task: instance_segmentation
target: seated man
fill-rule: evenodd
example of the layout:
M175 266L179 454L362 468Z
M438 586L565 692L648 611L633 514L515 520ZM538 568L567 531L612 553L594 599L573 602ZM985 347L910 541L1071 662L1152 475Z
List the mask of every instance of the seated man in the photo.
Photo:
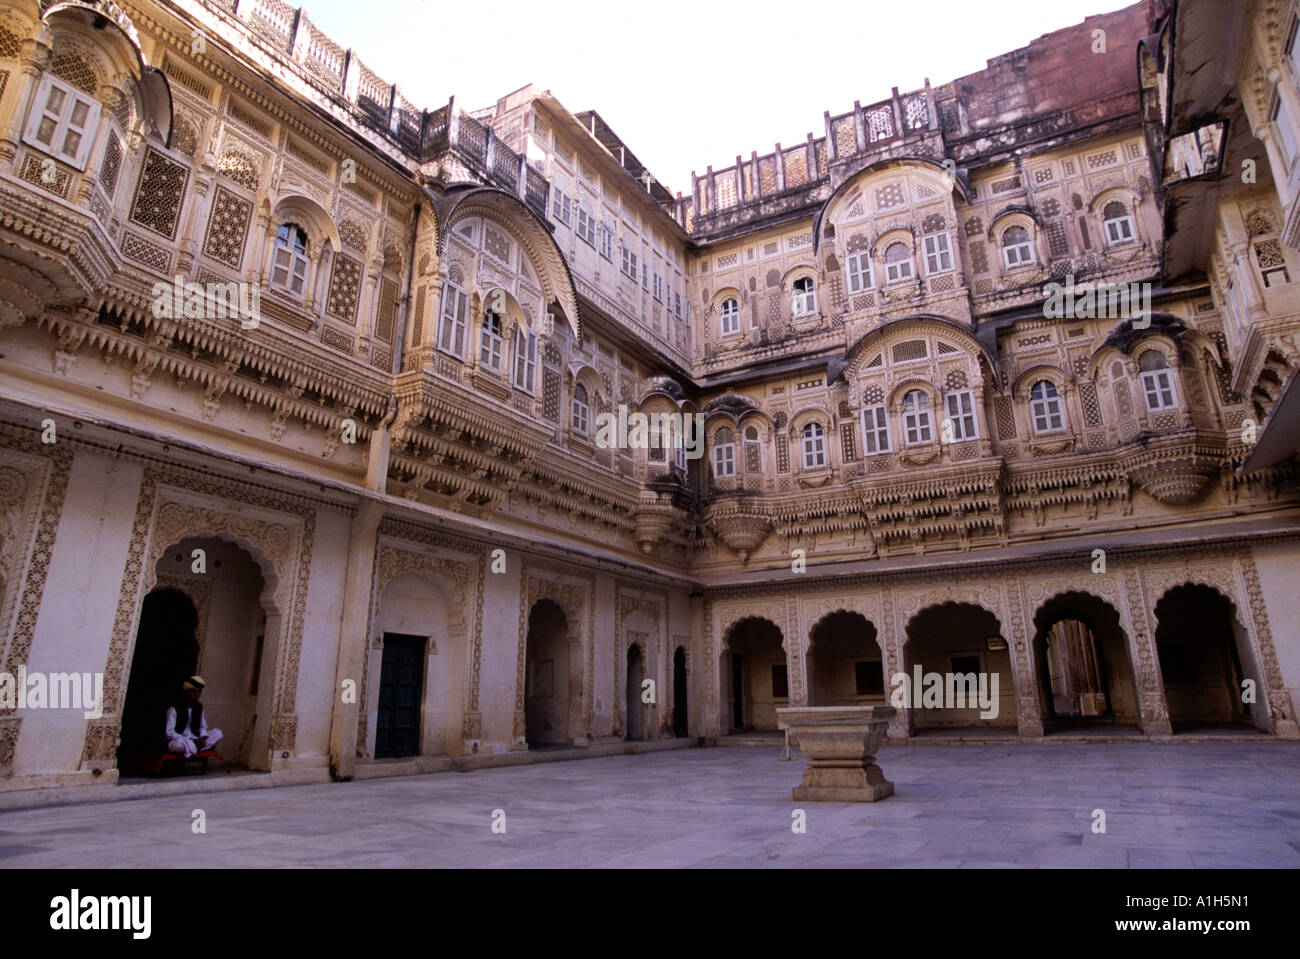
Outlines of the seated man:
M170 751L188 758L203 750L213 749L222 738L222 730L207 728L202 705L199 700L205 684L201 676L194 675L182 684L182 699L178 704L168 708L167 713L165 734Z

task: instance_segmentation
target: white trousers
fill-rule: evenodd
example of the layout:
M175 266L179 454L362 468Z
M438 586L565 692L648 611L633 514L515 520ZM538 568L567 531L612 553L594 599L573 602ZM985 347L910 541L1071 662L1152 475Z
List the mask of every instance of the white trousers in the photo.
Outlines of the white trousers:
M189 757L199 751L196 746L196 738L189 735L172 734L168 742L168 747L171 752ZM205 735L205 749L213 749L221 739L223 735L221 729L209 728Z

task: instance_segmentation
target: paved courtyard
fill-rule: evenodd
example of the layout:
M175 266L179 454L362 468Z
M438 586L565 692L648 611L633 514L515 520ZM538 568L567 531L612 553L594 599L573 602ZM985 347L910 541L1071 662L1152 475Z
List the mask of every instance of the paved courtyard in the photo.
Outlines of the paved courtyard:
M772 747L693 749L360 782L195 794L0 813L0 865L7 867L858 867L1300 867L1300 745L1242 742L1180 744L1076 744L1037 746L916 746L884 749L880 760L898 795L876 804L796 803L790 799L804 762L782 762ZM806 812L806 834L791 831L795 809ZM206 815L206 834L191 832L196 808ZM505 812L505 833L493 833L494 809ZM1104 810L1106 832L1093 833L1094 810Z

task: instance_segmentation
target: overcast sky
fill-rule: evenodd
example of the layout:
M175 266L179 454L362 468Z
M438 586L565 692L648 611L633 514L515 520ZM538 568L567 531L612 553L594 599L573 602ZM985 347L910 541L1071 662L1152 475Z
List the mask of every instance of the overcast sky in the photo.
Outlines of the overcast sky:
M434 109L454 94L463 110L477 110L529 82L552 92L572 113L594 108L670 191L689 192L690 172L732 165L736 156L771 152L777 142L787 146L824 133L823 112L847 113L856 99L865 104L887 99L894 85L904 92L921 87L927 76L935 86L984 68L986 60L1026 45L1037 36L1128 5L1114 0L887 0L828 0L807 4L665 0L638 4L576 0L548 2L509 0L454 5L475 12L472 20L436 0L308 0L308 15L315 24L424 109ZM785 10L794 14L783 24L775 16Z

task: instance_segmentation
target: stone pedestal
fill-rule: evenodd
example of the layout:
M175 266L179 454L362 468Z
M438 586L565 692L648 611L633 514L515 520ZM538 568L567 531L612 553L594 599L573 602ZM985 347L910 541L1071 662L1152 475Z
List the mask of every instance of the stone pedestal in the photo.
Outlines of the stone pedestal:
M802 783L792 791L795 801L873 802L894 795L894 786L884 776L874 757L883 741L895 709L889 706L868 706L864 707L802 707L780 708L777 712L781 727L789 730L790 736L809 761Z

